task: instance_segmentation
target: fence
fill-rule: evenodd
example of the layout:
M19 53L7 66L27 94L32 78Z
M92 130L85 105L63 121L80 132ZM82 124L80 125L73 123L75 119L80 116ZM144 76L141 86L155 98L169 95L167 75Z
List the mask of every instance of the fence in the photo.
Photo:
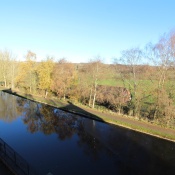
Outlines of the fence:
M16 152L6 143L0 138L0 157L2 160L11 171L16 175L34 175L30 168L29 169L29 164Z

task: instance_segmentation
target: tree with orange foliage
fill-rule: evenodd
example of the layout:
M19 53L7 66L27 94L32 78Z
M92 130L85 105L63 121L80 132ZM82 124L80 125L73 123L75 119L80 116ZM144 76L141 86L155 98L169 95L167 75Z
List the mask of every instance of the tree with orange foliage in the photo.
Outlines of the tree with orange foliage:
M53 72L53 79L52 88L51 86L52 91L56 92L57 95L61 98L65 99L68 95L72 85L73 85L76 80L77 77L76 74L75 66L71 63L69 62L65 59L61 59L58 61L59 62L55 64Z

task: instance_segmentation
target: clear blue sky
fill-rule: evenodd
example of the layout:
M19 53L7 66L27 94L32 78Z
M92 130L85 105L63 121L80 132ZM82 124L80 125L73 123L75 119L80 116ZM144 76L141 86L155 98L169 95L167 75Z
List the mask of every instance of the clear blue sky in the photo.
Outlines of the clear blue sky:
M143 47L147 42L157 42L161 35L168 32L175 27L175 0L6 0L0 2L0 50L6 49L10 50L20 59L22 59L29 49L37 54L37 59L40 60L44 58L48 55L53 56L58 59L64 57L73 62L85 62L99 55L103 58L106 63L112 62L112 57L119 57L121 51L133 47Z

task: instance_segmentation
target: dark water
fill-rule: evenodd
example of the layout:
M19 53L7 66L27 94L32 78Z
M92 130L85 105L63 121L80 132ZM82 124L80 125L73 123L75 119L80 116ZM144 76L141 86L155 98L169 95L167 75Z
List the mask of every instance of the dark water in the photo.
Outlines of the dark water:
M40 175L45 175L50 172L54 175L67 175L71 174L80 175L127 175L170 174L175 174L175 143L167 141L126 129L117 126L106 124L64 112L55 108L54 108L27 100L1 92L0 93L0 137L27 161L36 172Z

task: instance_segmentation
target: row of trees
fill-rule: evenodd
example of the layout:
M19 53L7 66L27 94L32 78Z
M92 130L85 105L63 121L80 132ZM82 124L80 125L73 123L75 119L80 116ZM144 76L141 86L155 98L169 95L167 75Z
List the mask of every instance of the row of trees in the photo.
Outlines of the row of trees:
M157 43L153 45L152 43L147 44L144 50L137 48L133 48L122 52L122 56L120 59L116 59L115 62L117 65L116 69L119 75L121 75L118 77L122 80L125 87L128 87L132 95L132 99L129 105L130 115L134 116L143 117L149 118L153 120L158 120L168 125L174 125L175 107L175 45L175 32L170 32L169 34L163 35ZM118 64L124 64L122 66Z
M175 33L172 32L161 37L159 41L155 44L147 44L144 49L134 48L122 51L122 57L114 59L115 64L107 65L102 63L102 60L98 57L85 64L74 64L69 62L64 59L60 59L56 63L52 57L48 57L40 62L36 62L36 54L30 51L26 54L24 62L17 61L9 51L0 51L0 76L1 84L7 87L14 88L25 91L26 93L39 94L45 96L54 96L65 99L68 98L72 100L80 102L94 108L96 104L105 106L118 112L130 115L153 120L158 120L167 124L168 125L174 125L175 105L175 71L174 67L175 59ZM107 81L113 79L116 83L115 87L100 85L107 83Z
M36 54L30 51L29 50L25 57L25 61L16 61L10 52L6 51L0 51L0 65L3 67L0 69L2 77L0 77L1 85L5 85L3 86L14 89L14 88L27 93L44 95L46 99L49 93L50 97L52 95L65 99L67 98L85 103L87 103L94 108L96 99L97 92L97 88L100 80L106 79L106 76L108 65L103 64L101 60L98 58L86 64L74 64L70 62L63 58L55 62L52 57L48 57L40 62L36 62Z

